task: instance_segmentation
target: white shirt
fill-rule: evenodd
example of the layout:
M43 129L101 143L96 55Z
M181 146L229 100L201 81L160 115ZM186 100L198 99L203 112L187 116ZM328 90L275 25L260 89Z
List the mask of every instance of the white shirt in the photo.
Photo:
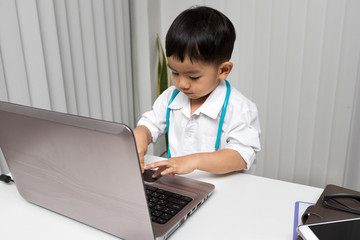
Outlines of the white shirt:
M169 144L172 157L185 155L202 152L214 152L221 111L226 95L226 85L225 81L221 81L218 87L211 93L203 104L192 114L190 114L191 110L190 101L188 97L180 91L170 105L169 138ZM227 148L237 151L247 163L247 171L251 167L256 157L256 152L260 150L260 127L256 105L249 100L232 86L229 100L223 125L219 149ZM159 136L166 133L166 112L169 101L176 87L172 86L166 90L156 99L152 110L144 113L138 123L138 125L144 125L150 130L153 142L156 142Z

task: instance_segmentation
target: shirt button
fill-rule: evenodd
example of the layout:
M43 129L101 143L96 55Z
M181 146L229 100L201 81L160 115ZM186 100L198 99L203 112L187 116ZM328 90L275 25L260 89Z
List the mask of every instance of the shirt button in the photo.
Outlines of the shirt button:
M193 135L191 133L187 132L186 135L186 137L191 137Z

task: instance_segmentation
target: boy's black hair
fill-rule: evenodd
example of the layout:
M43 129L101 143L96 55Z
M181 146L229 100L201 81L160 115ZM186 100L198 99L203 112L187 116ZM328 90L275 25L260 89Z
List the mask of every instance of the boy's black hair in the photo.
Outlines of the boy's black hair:
M212 8L202 6L188 9L182 12L174 21L170 27L166 36L165 48L167 57L172 56L179 59L183 62L185 57L189 57L191 61L198 60L210 63L220 64L222 62L230 60L236 36L234 27L230 20L222 13Z

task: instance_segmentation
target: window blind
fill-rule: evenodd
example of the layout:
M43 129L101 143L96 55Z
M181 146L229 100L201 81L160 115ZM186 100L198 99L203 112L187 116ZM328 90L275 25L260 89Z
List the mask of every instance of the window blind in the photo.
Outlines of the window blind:
M0 0L0 99L16 103L100 119L125 123L134 126L130 41L130 29L129 2L122 0Z

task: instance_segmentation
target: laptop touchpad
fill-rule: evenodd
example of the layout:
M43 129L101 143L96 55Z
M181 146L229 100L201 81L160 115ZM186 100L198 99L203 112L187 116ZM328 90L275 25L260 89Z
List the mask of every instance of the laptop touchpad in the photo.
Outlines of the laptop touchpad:
M144 181L149 182L154 182L162 177L162 175L160 175L155 178L152 177L152 175L156 172L153 170L145 170L143 175Z

